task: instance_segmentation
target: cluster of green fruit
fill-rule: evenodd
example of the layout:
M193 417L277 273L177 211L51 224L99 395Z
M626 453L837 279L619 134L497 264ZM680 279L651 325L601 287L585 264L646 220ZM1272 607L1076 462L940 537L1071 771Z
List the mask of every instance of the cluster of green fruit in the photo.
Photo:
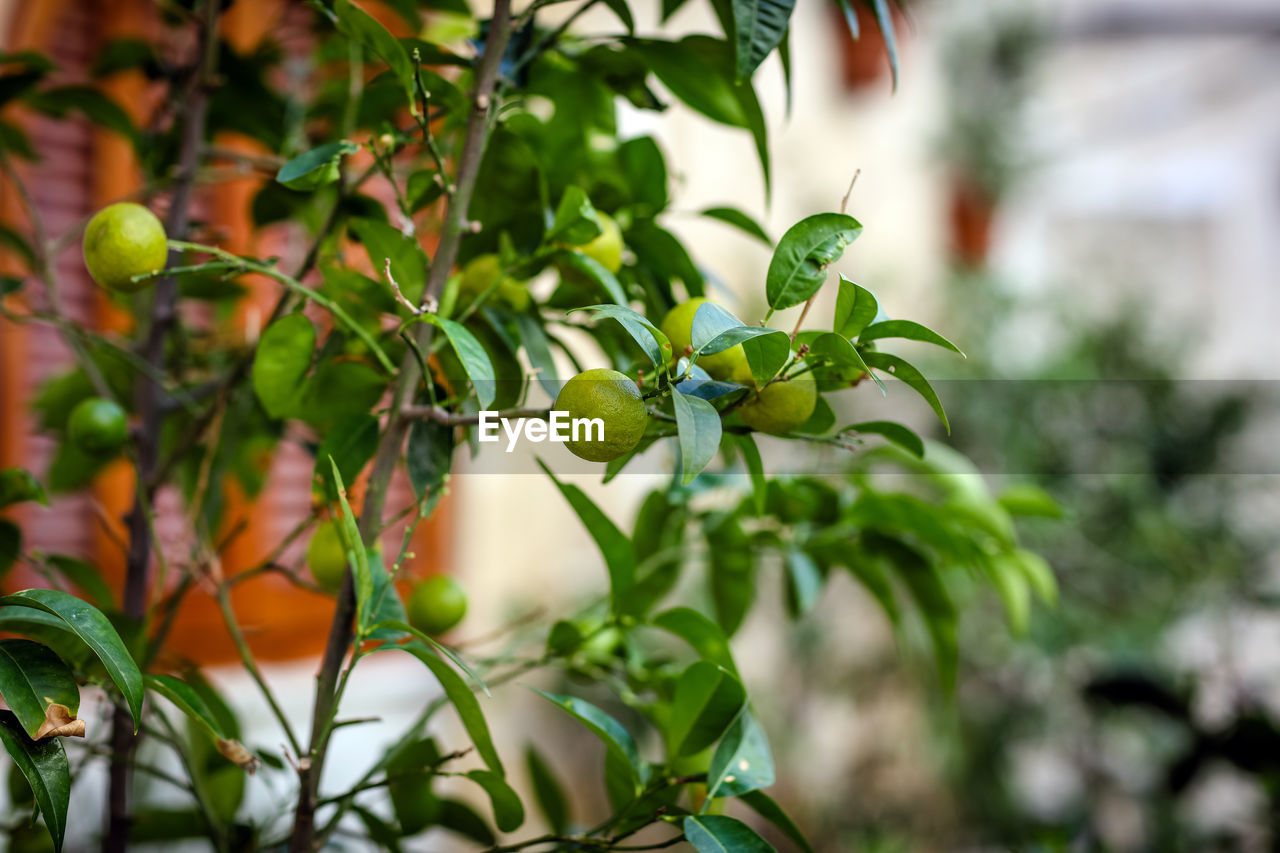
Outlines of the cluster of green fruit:
M635 382L618 370L599 368L581 372L568 381L557 396L554 409L569 413L570 418L600 419L604 424L603 440L566 442L566 447L577 456L590 461L608 462L634 450L646 431L648 418L644 399ZM711 378L740 384L749 390L733 409L747 426L757 431L779 435L790 433L808 420L813 413L817 400L817 386L811 372L804 371L790 378L777 380L760 385L753 377L744 348L739 344L720 352L700 357L696 362ZM661 332L671 341L673 366L683 355L692 353L692 326L697 309L710 300L699 297L684 302L671 309L661 323Z

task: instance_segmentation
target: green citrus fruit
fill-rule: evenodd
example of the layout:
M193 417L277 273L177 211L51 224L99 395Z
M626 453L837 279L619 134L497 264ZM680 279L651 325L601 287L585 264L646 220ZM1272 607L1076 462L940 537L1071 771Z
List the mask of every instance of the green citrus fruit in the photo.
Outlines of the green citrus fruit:
M692 344L691 327L698 308L709 300L698 296L677 305L671 309L661 323L660 329L671 341L674 358L678 360ZM715 378L735 381L749 385L750 371L743 347L739 344L718 353L700 356L695 363Z
M166 267L168 249L164 226L150 210L135 203L117 203L102 209L92 217L86 227L83 242L84 262L91 276L100 286L113 291L135 292L148 286L152 280L137 282L131 280L133 276L155 272Z
M467 608L467 596L462 586L452 576L436 575L415 585L408 598L407 609L409 624L429 635L441 634L458 624L464 618Z
M347 559L346 550L340 534L337 522L333 520L326 520L317 525L307 549L306 558L314 579L321 588L330 593L336 593L340 589L347 567Z
M809 419L815 409L817 397L816 383L811 373L807 372L794 378L769 384L759 391L748 394L746 400L736 410L747 425L758 431L778 435L790 433Z
M616 273L622 266L622 259L623 241L621 231L615 220L605 213L598 213L602 230L601 234L589 242L577 248L585 254L598 262L612 273Z
M68 420L67 429L70 440L80 449L91 454L109 453L118 449L128 437L128 429L126 413L118 404L105 398L93 397L82 401L73 409Z
M488 292L490 298L496 298L516 311L523 311L529 306L530 298L527 283L518 281L511 277L504 275L498 255L486 254L475 257L463 267L459 281L458 298L459 307L465 308Z
M647 419L644 403L635 382L619 371L597 367L577 374L564 385L555 401L554 410L567 412L570 419L600 420L603 424L603 436L598 428L589 427L579 433L579 439L566 441L565 446L575 455L588 461L605 462L618 458L634 449L645 432Z

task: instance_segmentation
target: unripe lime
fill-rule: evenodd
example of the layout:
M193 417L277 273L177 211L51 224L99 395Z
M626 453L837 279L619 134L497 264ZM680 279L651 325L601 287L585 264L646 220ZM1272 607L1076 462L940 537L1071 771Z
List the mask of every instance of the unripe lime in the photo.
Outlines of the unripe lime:
M406 606L409 622L412 626L429 635L441 634L458 624L464 618L467 608L467 596L462 586L450 576L436 575L419 583L411 590Z
M498 255L486 254L475 257L462 270L458 292L458 305L464 309L487 292L490 298L496 298L518 312L523 311L528 307L530 300L527 284L504 274Z
M744 422L754 430L777 435L788 434L806 422L813 413L816 405L817 393L815 380L809 371L788 380L775 382L767 385L760 391L748 394L744 403L736 409Z
M166 267L168 249L164 226L150 210L135 203L117 203L104 208L92 217L86 227L83 242L83 253L85 264L92 278L101 286L109 290L134 293L148 286L152 280L132 281L133 276L156 272Z
M615 220L607 214L597 213L602 229L601 234L588 243L577 248L581 251L598 262L612 273L616 273L622 266L622 259L623 241L621 231Z
M306 554L307 563L316 582L321 588L330 593L336 593L340 589L347 567L346 549L339 532L337 521L327 520L318 524L308 546Z
M684 356L687 348L692 345L692 324L698 308L711 300L698 296L679 304L670 310L661 323L660 329L671 341L674 360ZM743 346L739 344L720 352L699 357L695 363L714 378L735 381L747 384L742 378L751 376Z
M599 420L603 425L603 435L598 427L583 425L577 440L571 439L564 444L573 454L588 461L607 462L626 454L636 447L645 432L648 420L643 400L635 382L619 371L604 368L583 371L566 382L555 401L554 410L566 412L571 420Z
M67 426L68 437L81 450L90 454L102 454L116 451L128 438L127 414L118 404L105 398L93 397L82 401L71 411Z

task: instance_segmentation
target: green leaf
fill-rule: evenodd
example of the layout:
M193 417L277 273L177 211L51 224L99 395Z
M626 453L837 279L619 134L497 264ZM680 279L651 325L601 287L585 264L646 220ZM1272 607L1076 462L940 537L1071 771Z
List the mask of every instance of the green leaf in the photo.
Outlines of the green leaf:
M712 461L719 447L723 427L718 413L712 404L699 397L684 394L677 389L672 389L672 400L677 423L681 453L680 476L682 484L687 485Z
M882 381L872 373L867 363L854 345L847 339L838 334L829 332L817 335L810 343L810 354L836 365L855 368L873 379L882 392L886 390Z
M505 832L513 831L523 824L525 815L523 805L517 793L499 774L485 770L473 770L466 774L468 778L480 785L489 796L495 817L495 822L499 829Z
M184 714L204 729L209 736L215 740L231 740L235 735L225 732L218 717L197 691L181 679L170 675L145 675L146 686L167 699Z
M689 297L702 296L705 291L705 279L683 243L673 234L660 226L652 219L636 219L626 232L626 242L636 254L639 266L647 269L669 285L671 279L678 279L683 282Z
M722 307L712 302L705 302L698 306L691 324L691 343L697 355L709 355L721 352L747 340L767 335L777 335L785 339L787 335L779 330L747 325Z
M804 853L814 853L814 849L797 825L775 801L761 791L757 790L740 795L738 799L774 825L780 830Z
M741 452L752 484L754 505L757 514L763 514L767 492L767 481L765 477L761 456L753 438L750 434L734 435Z
M627 140L618 146L618 159L620 168L631 190L633 203L647 206L645 213L651 216L665 209L668 203L668 176L664 157L656 141L650 135Z
M775 780L774 762L765 733L749 709L744 708L715 750L708 772L707 798L734 796L756 789L769 787Z
M602 233L601 221L587 194L577 186L569 186L565 191L556 212L552 227L547 236L547 240L556 240L577 246L589 243Z
M634 19L628 4L628 0L604 0L605 5L617 16L624 27L629 34L633 34L635 29Z
M664 333L644 316L624 305L613 305L603 304L574 309L568 313L579 310L593 311L596 315L613 319L620 323L646 354L655 367L662 368L671 359L672 347L669 340Z
M1054 605L1058 599L1058 590L1057 581L1050 565L1040 554L1024 549L1017 549L1009 555L1010 562L1020 570L1027 581L1031 589L1045 604Z
M769 246L773 245L772 240L764 229L753 219L745 213L735 208L726 206L708 207L701 211L701 215L720 221L735 227Z
M442 687L449 701L453 706L478 753L490 770L499 777L505 778L505 770L495 747L478 699L460 675L436 653L423 643L410 642L398 648L411 654L422 662L430 670Z
M865 362L871 367L888 372L910 387L923 397L940 419L949 435L950 425L944 409L935 391L920 371L912 365L899 357L886 353L874 351L866 351L863 355Z
M629 594L635 583L637 559L630 540L596 505L578 486L559 481L548 467L539 459L539 464L563 495L593 538L605 561L610 577L612 606L615 613L628 613L634 603Z
M736 39L737 80L747 80L765 58L779 45L787 31L796 0L733 0L734 31Z
M387 223L375 219L363 218L351 221L350 228L363 244L373 267L379 277L384 276L388 259L391 266L391 274L406 299L416 306L420 303L426 283L427 256L418 242Z
M1041 488L1030 484L1018 484L1008 488L999 495L998 502L1009 514L1017 516L1034 516L1058 519L1063 517L1062 507L1054 498Z
M52 838L55 852L61 850L65 833L71 783L69 764L60 738L49 738L33 741L26 735L14 714L7 711L0 711L0 740L31 788L37 805Z
M963 352L953 343L941 335L918 323L906 320L886 320L869 325L859 333L859 342L864 343L874 340L886 338L899 338L920 341L934 344L964 356Z
M485 821L471 807L460 801L442 798L439 802L440 808L439 825L464 836L487 848L495 843L496 839Z
M14 565L21 553L22 537L22 532L18 525L6 519L0 519L0 575L4 574Z
M776 853L776 849L744 823L736 819L721 815L691 815L684 818L683 827L686 838L698 853Z
M1021 569L1017 558L1006 552L994 555L987 561L987 572L1004 606L1011 631L1016 636L1024 635L1029 624L1031 603L1031 590L1026 576Z
M640 757L635 741L627 730L617 720L589 702L575 697L554 694L533 688L536 692L574 717L583 724L605 744L607 761L612 760L613 766L626 771L626 781L630 784L633 796L638 793L641 780L647 769Z
M92 649L126 700L135 723L135 730L140 721L143 698L143 680L140 672L124 643L108 619L95 607L68 593L46 589L27 589L0 598L0 606L21 606L43 611L58 618Z
M345 481L353 481L372 458L377 449L379 435L377 418L370 414L365 413L352 416L341 421L326 435L318 448L313 480L318 491L328 503L337 500L337 485L330 474L332 462Z
M922 439L913 431L899 423L887 421L868 421L850 425L842 429L838 433L855 432L861 434L876 434L881 436L903 448L918 458L923 459L925 454L925 447Z
M551 353L550 344L545 332L539 322L526 314L517 314L515 319L521 343L532 367L536 373L537 380L549 397L554 400L558 395L562 385L557 375L557 367Z
M878 301L872 292L858 285L841 275L840 279L833 325L833 331L842 337L849 339L857 337L865 327L873 322L879 313Z
M290 189L301 191L311 191L339 180L341 159L345 155L359 151L359 146L347 140L341 140L327 143L309 150L286 162L277 172L276 179L279 183Z
M406 462L411 485L418 500L424 499L428 494L443 486L450 472L454 446L455 428L429 419L423 419L414 422L409 432L406 454Z
M798 548L793 547L787 550L786 559L790 591L797 611L801 614L809 612L816 603L822 587L822 575L817 565L809 555Z
M22 639L0 639L0 692L9 708L14 712L26 733L32 739L36 739L47 718L47 709L52 704L63 705L72 718L78 714L80 694L73 674L64 662L50 649L38 643Z
M34 501L48 507L48 499L44 489L36 478L27 470L17 467L0 470L0 508L24 502Z
M101 609L110 610L115 606L115 597L111 588L104 580L100 569L80 559L64 555L47 555L44 559L66 579L81 591L93 604Z
M424 319L441 329L452 346L472 385L481 408L487 408L494 400L497 390L496 376L491 362L483 346L473 334L458 322L434 315L424 315Z
M688 667L676 682L671 708L671 725L668 734L668 742L671 756L691 755L705 750L721 737L738 716L746 702L746 692L740 681L725 669L709 661L697 661Z
M301 313L294 313L280 318L269 325L260 338L255 353L251 377L254 392L267 414L276 419L286 417L294 408L300 398L306 375L311 365L316 338L315 328L307 317Z
M899 79L899 63L895 32L888 0L869 0L883 37L891 68L894 92L896 90Z
M367 609L373 590L373 582L366 549L355 518L348 500L344 481L335 461L330 456L329 461L333 481L336 487L339 506L338 530L347 554L349 566L353 567L354 575L354 584L357 607L357 624L366 624Z
M386 62L405 89L406 99L416 116L418 110L414 102L414 68L407 52L402 44L375 19L349 0L335 0L333 10L337 17L337 28L342 34L366 47Z
M735 676L739 678L727 638L719 626L700 613L689 608L680 607L665 611L651 620L654 626L674 634L684 640L698 652L702 658L717 664Z
M128 114L120 105L97 89L86 85L70 85L43 90L26 96L25 101L36 111L61 119L71 112L79 112L91 122L121 135L133 142L137 141L137 130Z
M790 341L787 335L784 333L776 335L761 335L743 341L742 346L756 384L761 387L776 375L789 359L791 354Z
M561 266L595 284L617 305L625 306L628 300L615 275L596 260L575 249L568 249L555 253L554 259Z
M851 216L837 213L822 213L810 216L793 225L783 236L774 252L766 277L766 295L770 309L781 310L805 302L819 290L826 278L826 267L841 257L845 247L859 236L862 230L861 224Z
M557 834L563 834L569 825L569 806L563 788L545 759L533 745L528 745L525 753L528 772L539 807L552 831Z
M746 127L746 119L741 103L734 92L732 80L706 56L697 37L689 37L677 42L649 40L635 42L648 65L666 87L676 98L713 121L736 127Z

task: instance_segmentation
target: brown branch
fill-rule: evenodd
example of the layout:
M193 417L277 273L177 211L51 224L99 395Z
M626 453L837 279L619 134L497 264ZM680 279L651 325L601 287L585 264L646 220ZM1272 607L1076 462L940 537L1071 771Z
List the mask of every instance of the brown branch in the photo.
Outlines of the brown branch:
M480 414L464 414L451 411L438 406L420 405L407 405L402 408L400 413L403 418L409 420L430 420L444 425L473 426L480 422ZM544 408L514 408L497 412L497 417L504 419L519 419L523 418L546 419L549 415L551 410Z
M164 388L148 377L138 386L137 403L142 425L136 445L138 473L133 507L128 519L130 539L123 606L126 618L141 621L145 616L148 574L152 548L151 528L148 517L150 497L147 493L157 468L163 416ZM217 0L206 0L200 27L201 62L195 67L185 103L178 176L165 229L171 237L184 235L188 229L191 197L205 128L209 84L215 72L217 53L216 25L220 4ZM103 853L121 853L128 847L131 824L129 811L130 761L137 744L131 712L122 702L114 708L111 742L108 825L102 844ZM167 276L156 285L151 319L142 351L143 359L158 370L163 371L166 341L176 319L177 281ZM178 252L170 251L169 264L179 261Z
M495 0L483 55L478 69L454 191L450 199L440 240L423 293L423 300L438 300L457 257L458 247L467 228L466 213L474 190L489 131L499 67L511 31L510 0ZM352 642L356 595L350 570L346 571L335 609L317 683L313 713L309 762L302 763L299 772L300 785L299 796L289 847L291 853L309 853L313 850L318 789L337 701L336 688L342 663ZM409 422L399 411L414 400L422 376L415 355L410 353L402 364L390 411L370 475L360 519L360 534L366 543L372 542L380 529L387 493ZM433 326L422 323L416 333L419 352L429 352Z

